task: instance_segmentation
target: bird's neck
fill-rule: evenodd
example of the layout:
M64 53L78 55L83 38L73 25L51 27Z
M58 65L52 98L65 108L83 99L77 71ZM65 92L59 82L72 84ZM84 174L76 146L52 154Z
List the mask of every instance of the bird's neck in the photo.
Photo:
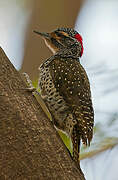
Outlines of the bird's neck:
M75 59L78 59L80 57L81 49L78 45L74 45L68 48L63 48L56 52L56 55L58 55L62 57L71 57Z

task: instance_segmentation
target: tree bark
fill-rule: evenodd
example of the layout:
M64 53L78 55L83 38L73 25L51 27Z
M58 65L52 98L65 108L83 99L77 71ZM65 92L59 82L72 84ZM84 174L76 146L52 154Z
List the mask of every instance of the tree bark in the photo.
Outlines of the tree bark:
M3 50L0 47L0 180L35 180L51 180L55 179L64 180L83 180L85 179L80 169L78 169L73 161L56 131L38 103L31 93L24 90L26 86L21 77L19 73L15 69L6 56Z

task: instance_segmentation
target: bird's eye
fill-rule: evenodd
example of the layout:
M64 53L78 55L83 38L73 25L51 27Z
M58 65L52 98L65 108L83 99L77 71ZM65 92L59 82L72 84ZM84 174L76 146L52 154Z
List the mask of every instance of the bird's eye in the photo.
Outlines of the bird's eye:
M69 37L67 33L65 32L56 32L56 35L61 38L68 38Z
M55 32L58 37L62 37L62 34L59 32Z

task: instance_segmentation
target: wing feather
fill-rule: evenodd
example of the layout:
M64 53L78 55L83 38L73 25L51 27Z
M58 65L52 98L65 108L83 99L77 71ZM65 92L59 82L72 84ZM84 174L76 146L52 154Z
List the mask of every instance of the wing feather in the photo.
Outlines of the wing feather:
M64 59L66 58L56 58L51 62L50 66L50 70L55 86L57 89L59 93L63 98L70 108L73 114L78 121L78 125L82 140L84 141L82 142L89 145L93 135L93 129L94 115L91 97L90 85L89 82L88 77L84 69L78 60L70 58Z

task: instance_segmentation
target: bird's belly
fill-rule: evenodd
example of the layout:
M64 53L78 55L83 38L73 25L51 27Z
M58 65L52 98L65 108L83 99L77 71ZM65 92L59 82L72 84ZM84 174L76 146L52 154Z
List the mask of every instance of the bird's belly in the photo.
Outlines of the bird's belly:
M65 102L63 98L59 93L55 87L54 83L50 74L49 69L47 66L46 68L38 69L40 70L39 79L39 87L41 92L41 96L44 101L46 104L51 114L54 121L54 123L57 128L62 130L65 131L66 125L65 120L66 122L66 118L69 113L69 108L67 104Z

